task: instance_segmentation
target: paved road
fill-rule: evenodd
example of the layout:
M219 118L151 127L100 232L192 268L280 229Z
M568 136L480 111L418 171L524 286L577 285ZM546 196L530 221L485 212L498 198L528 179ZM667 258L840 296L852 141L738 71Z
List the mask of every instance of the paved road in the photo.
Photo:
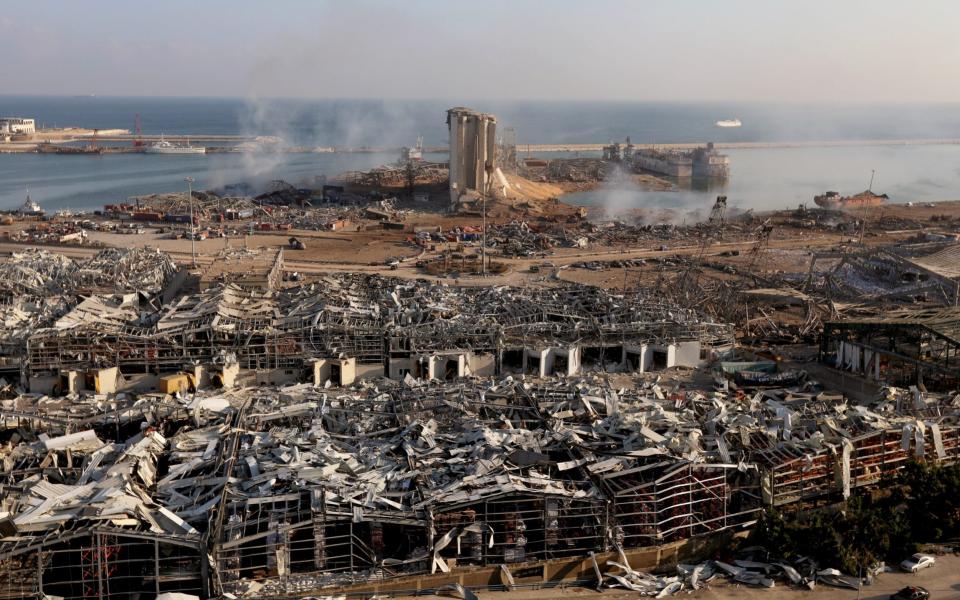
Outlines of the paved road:
M952 555L937 557L937 565L918 574L897 573L887 573L876 578L873 585L864 587L860 596L861 600L887 600L891 594L908 585L924 586L931 594L931 600L960 600L960 557ZM672 597L678 600L686 598L693 600L855 600L859 597L857 591L820 585L813 591L780 585L772 589L756 588L740 585L733 585L724 580L717 580L708 587L694 592L684 591ZM641 597L638 593L617 589L606 590L601 594L591 590L579 588L563 589L520 590L512 592L479 592L480 600L587 600L592 597L604 600L636 600Z

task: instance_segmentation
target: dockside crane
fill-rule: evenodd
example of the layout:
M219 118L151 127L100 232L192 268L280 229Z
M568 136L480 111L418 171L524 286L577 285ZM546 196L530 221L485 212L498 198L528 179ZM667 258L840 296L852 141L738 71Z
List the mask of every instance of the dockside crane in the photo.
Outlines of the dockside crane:
M768 218L755 232L755 242L750 251L751 256L749 265L749 269L752 271L756 265L762 253L769 247L770 237L774 228Z
M717 196L715 203L712 208L711 213L708 219L708 223L711 227L717 229L718 234L722 235L722 231L721 229L724 223L725 212L727 207L727 196Z
M698 286L704 258L709 247L714 240L714 236L718 239L722 239L722 229L727 203L727 196L717 196L715 203L712 208L705 227L701 228L699 233L698 248L693 260L688 265L679 281L679 288L694 294Z
M141 117L139 113L136 113L135 116L133 148L141 148L146 147L142 138L141 121Z

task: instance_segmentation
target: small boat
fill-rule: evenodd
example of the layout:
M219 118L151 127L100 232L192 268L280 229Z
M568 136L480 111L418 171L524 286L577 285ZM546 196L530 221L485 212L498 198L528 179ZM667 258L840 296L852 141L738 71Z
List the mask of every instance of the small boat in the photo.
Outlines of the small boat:
M742 123L738 118L733 119L721 120L716 121L715 126L723 128L732 128L741 127Z
M150 154L206 154L206 147L195 147L188 145L176 145L166 141L161 135L161 140L145 148L144 152Z

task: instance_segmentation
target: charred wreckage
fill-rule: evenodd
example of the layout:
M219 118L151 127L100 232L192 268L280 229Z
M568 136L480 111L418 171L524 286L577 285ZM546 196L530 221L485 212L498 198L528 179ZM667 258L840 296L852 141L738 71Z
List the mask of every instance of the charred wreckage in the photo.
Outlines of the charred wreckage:
M959 397L889 387L872 404L855 404L806 382L790 388L696 390L646 377L617 388L610 374L658 372L673 366L698 367L730 354L734 344L732 327L645 295L617 295L584 286L466 289L373 276L341 275L282 291L228 284L183 294L181 273L160 252L112 250L83 264L34 252L13 258L0 282L6 324L0 347L5 384L0 397L0 598L293 597L313 594L407 592L453 586L479 588L565 581L615 582L633 589L679 590L677 581L644 578L631 568L655 568L701 552L710 542L748 529L765 509L847 497L854 488L876 484L916 458L948 463L960 456Z

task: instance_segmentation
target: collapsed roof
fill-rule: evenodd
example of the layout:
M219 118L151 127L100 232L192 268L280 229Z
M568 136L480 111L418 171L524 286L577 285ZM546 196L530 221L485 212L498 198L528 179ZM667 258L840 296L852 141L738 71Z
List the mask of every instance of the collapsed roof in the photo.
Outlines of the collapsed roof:
M872 484L892 474L915 455L949 463L960 458L959 398L892 389L870 406L850 405L837 396L803 388L770 390L748 397L647 384L635 389L612 389L599 378L522 383L509 378L494 382L463 380L454 384L385 381L327 390L308 385L201 393L189 399L155 395L63 399L23 396L0 403L0 416L5 424L34 423L17 429L3 449L1 505L9 514L0 548L0 561L54 547L75 535L161 536L187 544L199 556L205 534L213 553L221 591L253 597L450 568L452 559L459 564L498 564L586 554L616 545L630 547L655 545L748 524L765 505L779 505L822 496L846 496L853 487ZM384 528L394 528L395 537L384 539Z

